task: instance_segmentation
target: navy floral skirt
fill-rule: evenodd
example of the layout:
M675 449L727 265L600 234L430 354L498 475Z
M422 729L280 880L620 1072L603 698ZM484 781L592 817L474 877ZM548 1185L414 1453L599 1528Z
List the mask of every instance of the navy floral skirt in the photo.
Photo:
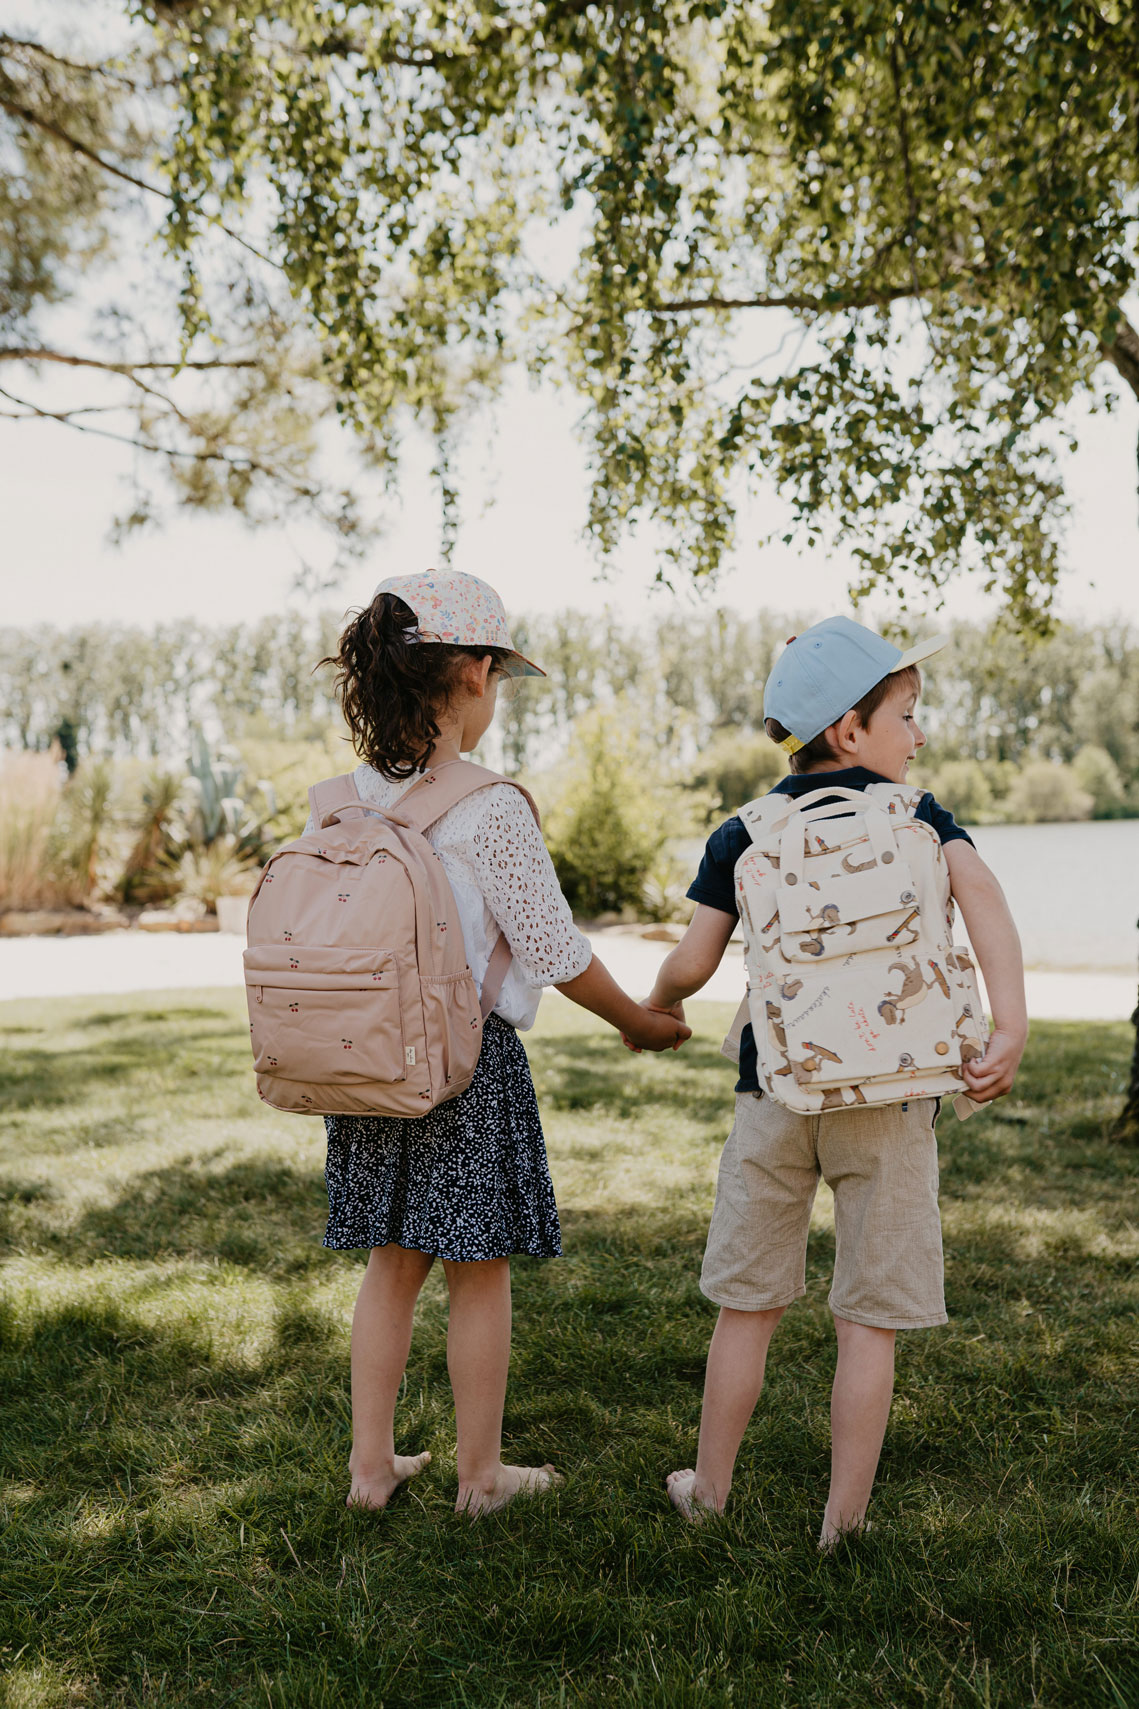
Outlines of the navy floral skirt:
M463 1094L414 1119L326 1115L328 1150L325 1176L329 1199L329 1219L323 1245L337 1249L367 1248L391 1243L456 1261L481 1261L519 1254L553 1257L561 1253L559 1220L526 1050L515 1029L492 1013L485 1023L481 1053L473 1081Z

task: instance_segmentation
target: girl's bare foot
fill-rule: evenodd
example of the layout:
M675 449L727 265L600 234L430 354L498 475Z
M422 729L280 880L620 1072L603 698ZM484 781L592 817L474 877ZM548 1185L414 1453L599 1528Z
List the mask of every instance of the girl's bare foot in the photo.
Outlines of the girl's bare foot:
M694 1469L688 1468L671 1472L666 1479L666 1489L672 1506L687 1520L693 1523L701 1523L707 1518L723 1511L723 1506L702 1499L695 1492L696 1474Z
M564 1483L564 1479L550 1463L538 1468L531 1468L500 1464L492 1479L482 1482L460 1483L456 1511L472 1518L507 1507L518 1495L543 1493Z
M835 1526L825 1519L818 1543L820 1553L831 1554L842 1539L855 1539L866 1536L873 1531L873 1523L863 1519L862 1521L843 1526Z
M431 1461L430 1451L411 1456L394 1455L389 1467L367 1476L352 1471L352 1483L346 1506L370 1509L383 1509L396 1489L402 1484L420 1473Z

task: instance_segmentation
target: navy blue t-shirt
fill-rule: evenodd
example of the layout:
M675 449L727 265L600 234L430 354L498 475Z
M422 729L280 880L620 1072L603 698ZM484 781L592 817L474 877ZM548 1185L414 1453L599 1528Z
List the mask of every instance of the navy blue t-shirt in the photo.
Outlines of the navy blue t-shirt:
M686 894L692 900L739 918L733 874L737 863L752 841L739 816L732 817L710 835L697 875ZM873 783L892 781L860 766L835 770L788 775L771 792L799 796L823 787L824 778L839 788L861 790ZM922 798L913 817L931 825L944 845L959 838L973 843L967 832L957 824L951 812L938 804L928 791ZM737 1092L758 1091L757 1052L751 1023L742 1029Z

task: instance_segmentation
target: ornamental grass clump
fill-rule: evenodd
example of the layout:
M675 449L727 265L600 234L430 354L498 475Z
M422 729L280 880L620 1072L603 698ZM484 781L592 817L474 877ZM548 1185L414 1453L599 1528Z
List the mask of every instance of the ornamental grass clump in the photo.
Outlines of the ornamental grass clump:
M64 791L63 770L59 752L23 752L1 751L0 756L0 909L27 909L56 905L61 899L61 885L48 866L53 827Z

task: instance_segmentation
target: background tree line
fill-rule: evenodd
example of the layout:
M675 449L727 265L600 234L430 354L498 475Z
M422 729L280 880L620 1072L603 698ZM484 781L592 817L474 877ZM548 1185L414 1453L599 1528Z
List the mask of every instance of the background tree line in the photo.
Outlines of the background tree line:
M0 746L41 751L57 742L72 768L84 757L129 757L183 765L197 728L218 742L247 747L257 771L283 785L282 800L301 802L308 744L314 766L336 759L340 723L329 672L314 665L333 645L341 617L331 611L316 620L288 612L253 625L214 628L188 622L149 630L124 625L0 630ZM555 773L569 761L575 727L589 714L626 732L644 752L637 762L675 785L707 793L709 811L729 810L779 776L783 760L762 734L762 687L777 651L809 618L763 611L749 619L723 610L664 615L633 630L620 616L567 611L517 622L519 645L549 671L511 692L496 730L493 761L511 773ZM1074 818L1139 813L1139 634L1125 624L1060 624L1048 640L1030 643L990 626L957 623L948 646L925 671L927 750L921 777L948 804L969 820Z

